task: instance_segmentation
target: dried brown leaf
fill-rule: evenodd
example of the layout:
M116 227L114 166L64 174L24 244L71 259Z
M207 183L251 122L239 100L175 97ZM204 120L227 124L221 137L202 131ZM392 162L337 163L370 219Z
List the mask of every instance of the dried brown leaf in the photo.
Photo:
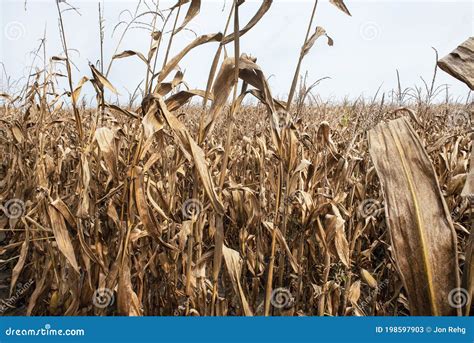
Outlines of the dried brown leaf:
M330 3L334 5L342 11L348 15L351 16L351 14L346 6L343 1L344 0L330 0Z
M459 287L456 240L456 236L445 201L441 193L436 174L425 150L418 136L405 117L385 123L381 123L369 132L369 151L380 179L386 204L386 218L390 231L393 250L410 303L410 310L413 315L456 315L456 309L449 305L449 291Z
M75 271L80 274L79 267L76 258L74 250L66 224L64 217L61 212L60 213L52 203L48 207L48 213L51 225L52 230L59 249L61 253L65 256L67 260Z

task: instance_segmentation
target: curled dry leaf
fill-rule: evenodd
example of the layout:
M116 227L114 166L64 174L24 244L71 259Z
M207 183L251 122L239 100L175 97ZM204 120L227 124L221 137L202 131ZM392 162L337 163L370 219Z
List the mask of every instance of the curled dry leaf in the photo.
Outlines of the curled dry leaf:
M460 45L452 52L440 60L438 61L438 65L441 69L468 85L471 90L474 90L474 37L470 37L464 42Z
M331 46L333 45L333 40L326 33L325 29L319 26L317 26L315 31L304 45L303 48L303 53L302 51L303 56L307 55L314 44L318 38L322 36L326 36L328 40L328 45Z
M201 0L191 0L191 3L189 7L184 20L180 27L175 30L173 34L176 34L186 27L187 24L198 15L200 10L201 4Z
M223 38L221 33L216 33L214 34L203 35L198 37L192 42L188 45L177 55L167 63L161 71L157 82L161 83L178 64L182 59L188 53L194 48L206 43L219 41Z
M243 29L238 32L238 37L242 37L242 36L256 25L270 8L273 2L273 0L263 0L262 4L255 15L251 19L247 25L245 25ZM235 37L234 33L232 33L224 38L222 41L222 44L227 44L234 41Z
M119 59L128 57L132 56L136 56L140 58L148 67L149 63L149 62L145 56L141 53L136 51L130 50L126 50L121 53L117 54L112 57L112 59Z
M342 11L348 15L351 16L351 14L346 6L343 1L344 0L330 0L330 3L334 5Z
M73 102L77 103L79 99L82 88L85 83L89 81L90 80L86 77L82 77L78 84L74 90L72 94L72 98Z
M91 70L94 77L94 81L102 88L105 87L107 88L115 94L119 94L118 93L114 86L109 82L107 78L100 73L92 64L89 64Z

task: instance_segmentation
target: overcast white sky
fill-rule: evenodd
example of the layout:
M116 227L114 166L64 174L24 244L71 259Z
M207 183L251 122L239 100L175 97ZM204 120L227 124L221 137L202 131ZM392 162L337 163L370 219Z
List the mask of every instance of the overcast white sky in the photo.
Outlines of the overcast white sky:
M474 1L408 1L404 0L358 1L345 0L352 14L351 18L326 1L319 1L316 17L316 25L323 26L336 43L330 48L323 38L319 40L303 63L302 72L308 71L308 83L326 76L332 77L319 85L315 92L326 98L339 100L345 97L373 96L380 85L385 92L396 87L396 68L400 73L403 87L421 85L420 75L426 80L431 80L434 63L433 47L437 49L441 58L474 33ZM288 92L314 0L275 0L270 10L254 29L241 38L241 51L255 56L267 77L272 75L269 81L275 96L285 97ZM1 47L0 57L9 75L15 78L27 75L32 56L29 52L37 46L45 28L47 32L47 51L49 55L57 55L61 53L56 10L54 0L29 0L25 11L24 0L0 0ZM79 8L81 16L71 11L65 14L69 48L81 52L70 55L80 71L73 71L76 83L81 76L91 74L86 63L98 61L99 55L97 0L73 0L69 2ZM190 87L204 89L212 59L217 47L216 42L194 49L180 64ZM199 34L222 31L232 0L220 1L202 0L201 14L188 26ZM114 62L110 79L122 95L127 96L127 89L132 91L144 76L144 64L134 57ZM119 36L118 31L112 38L112 30L124 9L134 10L137 1L105 1L106 44L105 48L106 62L112 55ZM128 35L119 50L137 50L146 54L149 42L149 35L141 30L132 30ZM450 92L453 97L465 97L468 92L467 86L440 71L437 84L450 84ZM251 18L261 2L249 0L240 8L242 26ZM172 56L193 39L194 35L189 32L181 32L177 38L172 50ZM161 9L167 9L177 1L161 1ZM91 94L92 89L85 89L86 93ZM2 76L2 88L6 81ZM122 14L122 19L127 19L127 15Z

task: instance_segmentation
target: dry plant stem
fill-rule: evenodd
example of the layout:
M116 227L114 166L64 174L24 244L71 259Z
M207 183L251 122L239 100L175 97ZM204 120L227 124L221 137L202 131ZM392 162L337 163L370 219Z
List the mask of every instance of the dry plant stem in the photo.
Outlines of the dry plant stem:
M341 315L344 316L345 314L345 310L347 306L347 302L350 288L352 283L352 276L349 268L347 267L344 268L345 275L347 275L347 279L345 283L344 288L345 289L343 295L341 310Z
M170 38L168 45L163 63L162 70L166 65L166 64L168 61L169 55L175 34L176 29L178 20L179 18L181 7L181 2L178 3L178 8L176 16Z
M25 87L23 87L22 91L21 91L19 96L22 98L27 94L29 85L30 84L30 80L33 75L33 71L35 62L38 55L44 42L42 40L34 54L34 56L29 68L28 76ZM45 26L44 37L46 34L46 28Z
M219 189L222 191L224 184L227 168L229 156L229 152L231 151L231 145L232 135L234 124L234 117L238 114L234 112L236 112L237 104L236 104L239 74L240 43L239 34L239 16L238 5L235 1L234 6L234 33L235 37L234 44L234 51L235 67L233 97L232 103L231 110L228 117L229 127L228 129L224 155L221 171L220 179L219 184Z
M299 311L298 310L300 303L304 298L303 271L304 256L305 242L305 233L301 234L299 249L298 247L298 262L300 267L298 271L298 275L297 290L295 300L295 311Z
M190 310L190 300L192 296L193 291L191 287L191 278L193 258L194 250L195 238L197 230L199 230L199 215L196 219L193 215L192 231L189 235L187 244L188 248L186 266L186 288L185 290L187 299L186 304L186 315L188 315ZM170 39L167 47L162 69L166 66L173 41L179 16L181 9L181 2L179 2L175 20L173 26ZM198 189L198 185L199 184L195 183L193 189L193 198L196 199L199 193ZM198 180L199 178L196 168L195 167L193 172L195 180Z
M126 211L126 205L128 202L126 201L127 195L131 198L132 196L130 190L131 185L133 185L133 172L129 181L129 178L125 179L122 197L121 200L120 223L122 226L125 221ZM121 265L123 266L125 260L126 254L128 248L127 246L129 234L129 222L127 214L126 229L125 227L126 237L120 240L121 244L119 249L119 253L117 254L118 258L121 257ZM132 152L132 149L128 149L127 160L127 165L130 165L130 161ZM131 213L129 209L127 209L127 213ZM133 171L133 168L129 169Z
M271 247L271 254L269 262L265 293L264 310L264 315L269 317L270 313L271 300L272 290L272 285L274 265L275 260L276 242L276 231L274 227L272 234Z
M290 111L292 102L296 88L300 70L302 61L304 57L304 47L309 37L309 36L313 22L316 11L318 0L316 0L313 8L310 20L308 25L306 34L304 42L302 46L300 54L297 65L288 97L286 111Z
M186 268L186 290L185 288L187 298L186 305L186 315L189 315L190 307L190 303L193 298L193 291L191 285L191 279L193 259L196 238L199 227L201 215L197 214L193 214L191 232L188 237L188 252ZM193 185L193 199L199 199L200 191L199 182L195 182ZM193 171L194 180L199 180L199 174L196 166L194 166ZM198 252L201 248L198 243ZM199 257L197 257L196 260L197 262Z
M278 181L276 198L275 213L275 222L272 234L271 249L271 254L268 267L268 272L267 276L265 294L264 313L265 317L270 315L270 308L273 280L274 264L275 260L276 238L276 228L279 222L280 206L282 186L282 174L281 163L280 166L277 181Z
M194 241L194 235L192 232L188 237L188 248L187 252L186 273L186 295L188 299L192 296L191 281L191 276L192 268L191 270L192 264L193 251ZM187 308L187 311L189 311L189 308Z
M103 74L104 60L104 48L103 50L104 42L104 33L103 20L103 16L100 2L98 3L99 19L99 27L100 47L100 57L101 55L100 64L100 69L102 74Z
M222 253L224 236L223 227L222 216L216 216L215 225L216 230L214 244L213 274L213 285L210 314L212 316L216 315L215 308L218 292L218 285L219 279L218 281L221 266L222 262Z
M63 44L64 50L66 57L66 65L68 81L69 87L70 89L72 105L75 118L77 132L79 137L78 145L83 145L83 131L82 124L79 112L76 104L75 99L72 95L74 91L73 86L72 78L72 74L67 44L66 36L64 26L62 14L59 4L59 0L56 0L57 11L58 11L60 27L62 44Z
M326 303L328 288L328 283L330 268L331 259L329 251L325 251L324 271L323 278L323 287L319 305L318 310L318 315L320 316L324 316L325 314Z
M194 250L195 246L195 242L199 228L200 220L201 216L199 214L193 214L191 232L188 237L188 252L186 268L186 290L185 288L187 298L186 305L186 315L189 315L190 307L190 303L193 298L193 291L191 285L191 279ZM193 199L199 199L200 192L199 183L195 182L193 186ZM196 166L194 166L193 171L194 179L199 181L199 175ZM201 248L198 243L197 249L199 252ZM195 260L198 261L199 257L198 255Z
M149 80L150 76L149 63L151 62L151 58L148 59L148 63L146 66L146 71L145 92L145 96L152 92L153 76L153 72L151 75L152 78L150 82ZM152 48L153 44L154 41L153 34L155 32L156 24L158 16L159 5L159 1L157 1L156 6L156 13L154 14L152 28L152 35L149 46L149 52ZM159 54L158 53L158 47L155 52L155 55ZM179 10L178 8L178 13L177 18L179 15ZM161 43L161 39L160 37L160 41Z
M41 129L42 131L42 126L47 107L47 82L48 78L47 74L46 55L46 28L43 35L42 43L43 51L43 62L44 60L43 69L43 92L42 96L40 100L41 107L39 124L37 132L37 138Z
M150 85L148 90L148 94L151 94L153 91L153 83L155 76L156 69L158 58L158 53L160 50L161 44L163 40L163 36L161 35L157 44L156 51L154 56L154 60L152 72L152 77L150 81ZM170 17L171 13L166 17L162 26L161 32L163 33L166 26Z
M115 56L118 52L118 50L128 30L134 21L135 20L133 20L128 23L121 36L117 43L116 47L112 56ZM107 68L107 71L105 75L107 78L109 74L113 63L115 61L112 58ZM134 14L136 18L141 2L142 1L139 1L135 10L135 12Z
M195 240L197 232L199 229L199 214L196 218L193 214L192 231L188 237L187 246L186 276L186 280L185 291L187 298L186 305L185 314L188 315L190 310L190 300L192 299L193 291L191 285L191 279L194 250ZM181 8L181 2L179 2L178 9L173 26L170 38L163 63L162 69L166 66L173 41ZM193 198L196 199L198 198L199 191L197 182L195 183L193 189ZM199 179L198 173L195 167L193 173L196 180ZM198 251L202 250L201 249L198 243ZM198 255L196 261L199 257Z
M203 99L202 108L202 112L200 118L199 124L198 139L198 143L201 144L204 140L204 120L205 118L204 114L206 110L207 104L208 99L209 101L209 94L211 90L221 53L224 46L222 43L219 46L212 63L207 82L206 87L205 95ZM232 16L234 12L235 2L233 1L226 23L223 34L223 38L225 37L229 27Z
M283 190L283 203L282 201L283 209L283 214L281 224L282 229L281 231L284 238L286 239L287 224L288 216L288 190L290 182L290 173L289 168L284 166L284 162L281 160L281 171L283 175L284 173L285 179L285 184ZM279 261L279 286L283 287L283 280L285 268L285 255L281 253ZM288 140L290 139L289 135L290 133L284 129L288 136Z
M101 55L100 64L100 70L103 75L104 56L104 52L103 50L104 44L104 34L103 19L100 2L98 3L99 21L99 26L100 48L100 57ZM104 116L105 108L105 95L103 89L101 93L100 114L100 118L97 122L101 122Z
M227 135L223 160L220 174L219 187L219 192L222 192L224 185L230 150L231 152L231 147L232 133L234 125L234 117L237 113L236 112L237 103L236 105L239 72L240 41L239 36L239 14L237 2L235 0L233 5L234 13L234 32L235 36L234 45L235 71L234 78L235 84L234 84L232 105L228 117L229 125ZM213 294L212 297L213 301L211 307L214 312L215 300L217 296L217 280L214 280ZM219 223L223 223L223 215L219 215L218 218ZM217 56L220 54L220 50L218 50ZM203 104L205 110L205 101ZM210 76L208 80L212 80ZM211 315L215 315L213 311Z

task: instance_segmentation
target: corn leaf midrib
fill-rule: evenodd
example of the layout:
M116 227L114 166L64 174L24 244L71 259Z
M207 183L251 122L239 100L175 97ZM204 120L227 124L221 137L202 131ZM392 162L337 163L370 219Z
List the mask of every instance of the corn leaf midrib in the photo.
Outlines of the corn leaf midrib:
M390 127L397 151L399 155L404 173L406 178L415 209L416 225L422 248L422 258L424 267L428 281L428 288L430 301L430 305L433 315L437 316L439 313L437 306L432 275L431 265L429 262L429 255L427 247L427 243L424 231L424 224L421 216L418 198L415 191L412 177L408 170L406 157L396 132Z

